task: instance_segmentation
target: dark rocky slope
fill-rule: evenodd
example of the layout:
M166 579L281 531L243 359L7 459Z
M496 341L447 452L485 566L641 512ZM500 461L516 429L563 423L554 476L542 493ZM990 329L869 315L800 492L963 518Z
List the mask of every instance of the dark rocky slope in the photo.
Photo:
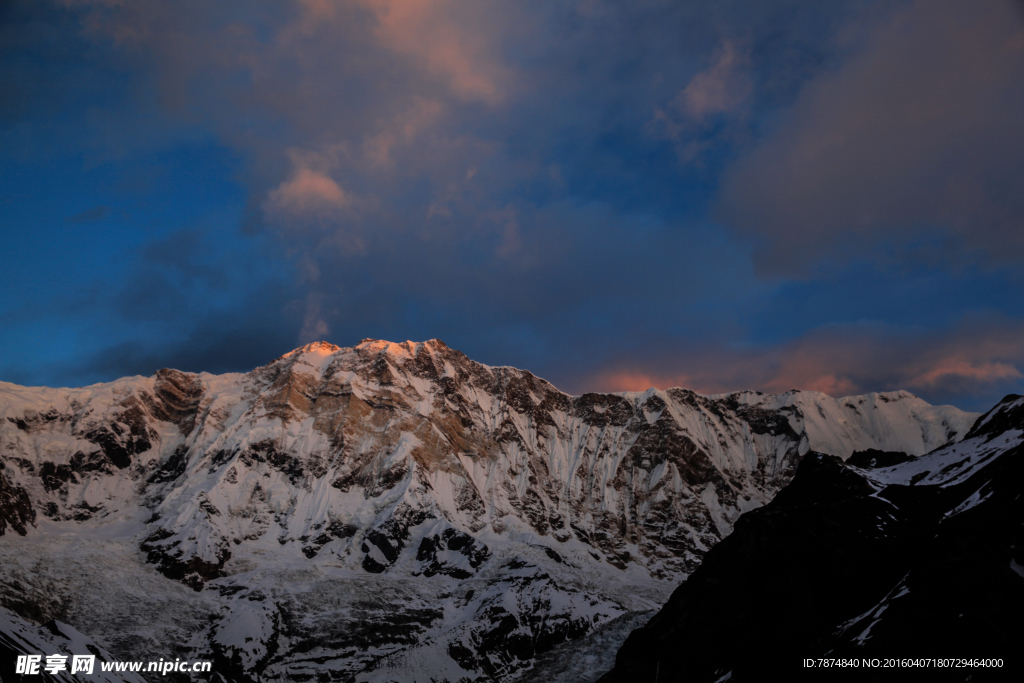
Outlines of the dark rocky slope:
M792 482L769 505L742 515L731 534L707 554L701 566L674 593L663 609L645 626L634 631L618 653L615 666L601 682L672 681L858 680L998 681L1021 680L1024 601L1024 397L1009 396L977 422L963 442L915 459L877 453L855 455L846 462L817 453L804 458ZM1002 668L956 666L885 669L892 659L1002 659ZM804 667L804 659L856 658L859 667L821 669ZM882 668L866 668L864 659L878 659ZM889 466L856 467L873 462Z

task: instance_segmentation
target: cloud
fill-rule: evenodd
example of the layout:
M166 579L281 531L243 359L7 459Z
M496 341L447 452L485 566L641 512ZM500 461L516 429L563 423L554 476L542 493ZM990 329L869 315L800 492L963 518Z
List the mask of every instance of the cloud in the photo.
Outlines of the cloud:
M677 192L674 162L660 152L664 142L649 135L650 116L658 106L697 121L701 158L718 149L713 119L726 118L756 99L754 52L770 63L779 51L768 39L782 28L805 34L831 13L785 1L769 10L757 6L702 8L685 4L458 2L451 0L361 0L343 3L324 0L195 2L64 0L79 15L86 37L121 54L109 65L130 64L142 102L152 95L162 113L188 128L209 131L244 161L238 177L251 193L247 227L257 231L261 222L293 241L295 224L325 230L336 222L340 242L358 242L358 254L415 232L437 236L469 235L484 228L507 236L505 252L511 252L524 227L494 226L490 217L512 206L576 198L619 201L628 213L649 200L677 212L698 202ZM285 251L320 250L322 241L310 240ZM649 173L635 171L653 160Z
M799 275L824 257L838 260L871 254L879 244L912 245L922 240L940 243L947 258L963 260L957 252L980 253L990 262L1019 261L1024 255L1024 195L1018 191L1024 184L1024 20L1020 8L1007 0L983 0L969 4L944 0L937 2L918 1L892 11L884 21L847 29L848 57L835 69L822 70L804 86L795 102L754 149L726 173L720 200L720 217L760 245L756 265L766 275Z
M376 34L382 43L395 52L413 60L428 72L443 77L460 99L479 100L492 105L502 101L513 78L512 70L494 53L495 38L502 34L492 22L508 19L486 7L487 3L462 3L451 0L360 0L373 11L378 22Z
M151 243L118 265L123 288L98 282L53 293L62 317L53 327L77 331L99 355L78 351L93 377L168 365L197 369L245 369L318 336L343 345L365 338L441 338L483 362L525 366L571 391L670 382L711 390L801 387L836 392L915 387L931 397L959 397L1015 384L1020 357L996 346L952 345L954 321L985 307L1020 321L1019 277L953 277L941 266L920 277L920 261L950 259L958 242L971 265L1014 262L1020 172L1016 23L992 0L964 6L881 0L708 3L587 1L457 3L451 0L222 0L69 0L32 9L23 25L0 27L0 73L12 73L20 104L1 113L18 121L0 131L34 163L51 130L63 130L51 157L100 178L111 169L159 179L135 190L131 225L123 232L109 219L110 242ZM227 160L221 172L234 193L215 218L177 226L149 209L157 194L190 202L167 169L208 163L210 148ZM93 203L121 207L121 199L97 195L60 211L54 223ZM110 267L105 253L81 264L82 273ZM31 314L47 308L42 296L17 303ZM41 116L39 104L53 101L64 114ZM256 350L216 352L222 343Z
M676 102L677 107L694 120L700 121L712 115L731 112L745 102L750 95L752 84L746 72L749 62L748 57L740 52L733 41L725 41L710 67L694 76L678 96Z
M349 156L347 145L342 144L327 148L324 152L289 150L293 168L291 176L269 191L261 208L264 217L269 224L276 228L299 263L300 272L316 266L316 261L332 257L336 252L344 254L363 254L367 248L367 240L359 213L373 209L373 201L358 197L342 188L331 174L337 173L341 160ZM314 259L312 251L329 251Z
M382 123L380 131L364 139L362 146L364 157L372 167L383 168L393 168L392 151L399 145L409 145L424 131L436 123L442 112L442 104L437 101L414 97L411 108Z
M269 193L268 202L268 210L272 212L282 211L301 215L331 212L351 204L350 198L330 176L307 168L300 168L291 177Z
M667 107L656 107L650 128L674 142L680 159L684 163L699 162L717 147L738 143L745 135L754 88L748 55L732 40L725 40L711 57L711 63L706 69L695 74Z
M321 312L321 308L323 304L323 296L319 293L312 293L307 298L302 328L299 336L301 343L326 340L330 333L330 329Z
M108 216L110 212L109 207L103 206L102 205L68 217L67 222L74 224L81 224L99 221Z
M870 392L906 389L934 402L954 401L969 409L986 408L1006 393L1024 391L1024 325L1018 322L970 317L954 328L938 332L911 331L882 325L836 325L815 329L794 340L776 345L742 348L713 348L681 349L676 358L664 351L644 361L618 361L591 376L588 387L609 391L638 390L679 386L710 395L748 389L778 394L792 389L819 391L837 397Z
M180 328L168 331L157 343L144 337L110 343L69 363L65 361L41 370L52 378L60 378L61 382L47 381L49 385L64 383L85 384L130 375L149 376L159 369L168 367L184 371L217 373L247 371L263 365L299 345L295 331L303 320L290 312L293 292L279 287L262 285L250 292L243 301L232 306L190 317Z
M953 355L942 359L932 367L927 369L919 375L910 378L908 386L933 387L949 381L976 381L980 383L993 383L1024 378L1020 371L1015 365L1004 362L993 362L981 360L973 360L957 355Z

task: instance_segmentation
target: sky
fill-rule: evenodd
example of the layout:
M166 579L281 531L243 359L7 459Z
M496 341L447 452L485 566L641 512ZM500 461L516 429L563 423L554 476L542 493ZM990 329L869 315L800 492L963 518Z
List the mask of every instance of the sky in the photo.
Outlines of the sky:
M1007 393L1024 393L1024 7L1020 0L685 1L525 0L5 0L0 9L0 380L29 385L80 386L169 367L196 372L248 371L314 339L349 347L368 337L393 341L439 339L482 363L526 368L571 393L684 386L699 392L817 390L836 396L905 389L933 402L984 411Z

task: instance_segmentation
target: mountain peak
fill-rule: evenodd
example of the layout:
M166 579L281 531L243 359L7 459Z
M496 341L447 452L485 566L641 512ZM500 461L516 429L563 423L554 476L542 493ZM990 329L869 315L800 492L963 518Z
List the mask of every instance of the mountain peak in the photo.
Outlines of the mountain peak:
M301 354L312 353L319 355L331 355L341 350L342 348L325 341L316 341L297 348L283 355L282 358L288 357Z
M438 339L431 339L423 342L407 341L399 343L377 339L367 338L360 341L355 348L363 350L376 351L382 351L394 356L415 356L422 349L429 351L435 351L449 348L444 342Z

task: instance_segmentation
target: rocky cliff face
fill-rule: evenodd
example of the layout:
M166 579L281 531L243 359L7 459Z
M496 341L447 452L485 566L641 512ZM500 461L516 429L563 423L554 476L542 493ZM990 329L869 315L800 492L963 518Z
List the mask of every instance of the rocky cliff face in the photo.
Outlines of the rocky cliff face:
M646 625L633 631L618 654L615 667L601 682L652 680L656 673L661 681L864 680L994 681L1017 680L1024 668L1016 655L1024 631L1019 622L1024 596L1024 397L1010 396L976 423L964 440L919 458L879 451L860 453L846 461L814 453L801 462L794 480L766 506L742 516L731 535L707 554L703 563ZM820 670L819 659L839 659L857 664ZM877 669L864 664L877 659Z
M144 627L155 634L172 632L183 652L212 650L227 678L321 678L375 680L512 678L528 670L537 654L628 613L651 609L728 533L741 513L766 504L791 478L802 457L812 449L844 458L865 448L921 454L959 439L976 417L949 407L933 407L905 392L836 399L807 391L771 396L750 392L708 397L685 390L570 396L524 370L480 365L437 341L399 344L367 340L351 349L312 343L250 373L218 376L172 371L78 389L42 389L0 384L0 550L42 557L81 539L101 538L124 560L122 571L148 578L154 569L197 597ZM139 622L139 608L128 607L120 617L71 619L82 600L66 595L50 611L98 637ZM30 584L42 580L15 566L0 571L3 604L26 616L9 589L13 575ZM52 588L63 595L72 589L55 569Z

